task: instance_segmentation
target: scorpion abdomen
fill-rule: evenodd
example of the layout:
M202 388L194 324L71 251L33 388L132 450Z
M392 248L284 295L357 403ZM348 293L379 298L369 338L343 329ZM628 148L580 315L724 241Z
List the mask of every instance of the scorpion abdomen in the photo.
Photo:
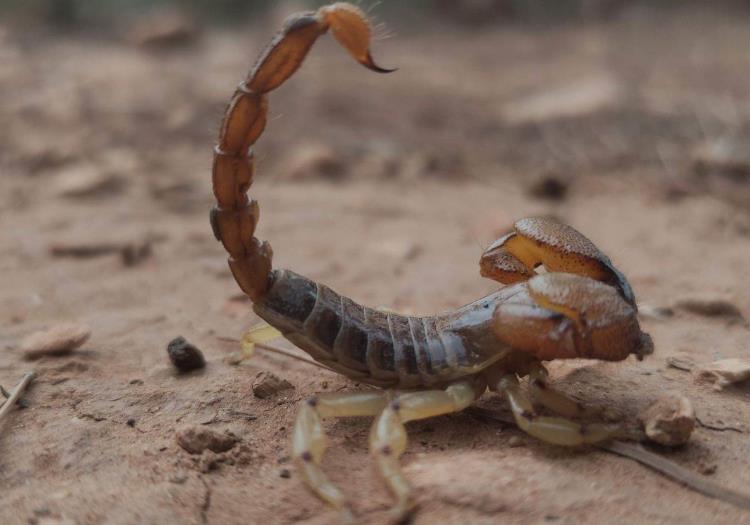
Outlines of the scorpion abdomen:
M447 344L439 328L441 321L440 316L412 317L365 307L325 286L288 270L275 270L271 287L263 299L254 304L255 313L282 332L285 337L324 365L358 380L380 386L410 387L440 383L460 373L460 367L468 362L462 345Z

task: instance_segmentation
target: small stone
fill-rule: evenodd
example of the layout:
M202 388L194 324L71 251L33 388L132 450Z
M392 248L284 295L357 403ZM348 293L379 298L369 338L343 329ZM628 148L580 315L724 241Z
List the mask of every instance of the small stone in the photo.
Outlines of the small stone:
M132 418L129 418L126 422L126 424L130 427L135 427L136 423L136 419Z
M80 198L97 197L116 194L121 192L125 185L123 178L113 173L103 171L94 165L75 165L60 172L53 184L52 192L59 196L67 198Z
M279 476L282 478L287 479L291 478L291 471L287 468L282 468L279 473Z
M120 249L120 255L123 265L127 267L132 267L137 265L152 255L152 243L150 239L134 242L124 244Z
M279 377L270 372L262 371L257 374L252 386L252 390L255 396L261 399L266 399L274 396L280 392L295 388L292 384L286 380Z
M507 445L512 448L515 448L523 446L524 444L523 440L520 437L516 436L511 436L508 440Z
M643 304L638 306L638 315L644 319L660 321L664 321L673 317L674 315L674 310L668 307L656 306L647 304Z
M671 356L666 359L666 363L668 367L683 371L689 372L692 371L695 366L694 361L690 358L686 356L677 355L675 356Z
M743 319L743 315L737 306L725 299L708 297L698 297L694 298L687 298L680 300L675 303L675 308L701 316L730 319Z
M168 480L172 483L177 484L182 484L186 482L188 478L187 474L183 473L178 473L174 475Z
M32 360L47 356L57 356L68 355L85 343L89 338L91 334L91 330L87 325L75 323L65 323L53 327L46 331L37 332L26 337L20 344L20 349L26 359Z
M320 179L339 180L343 178L345 174L345 164L339 156L331 147L317 144L309 144L301 146L292 153L290 158L282 170L285 179L297 181L301 180Z
M693 152L693 172L700 176L718 175L739 182L747 182L750 178L750 154L747 149L750 144L746 135L728 135L701 145Z
M201 351L196 347L188 342L181 336L174 339L168 344L167 350L171 363L181 372L187 372L205 367L205 359Z
M703 475L712 475L716 473L717 469L717 464L713 463L709 464L700 465L699 470Z
M567 179L553 173L545 173L532 180L528 186L527 191L529 195L538 199L553 201L562 201L567 196L570 184Z
M145 15L137 21L130 31L129 40L137 46L153 49L175 48L185 46L195 41L199 35L199 31L195 21L185 13L179 10L166 8Z
M750 380L750 359L734 358L731 358L717 361L701 366L696 373L696 379L700 382L712 383L717 390L721 390L730 385L748 380Z
M177 443L185 450L192 454L200 454L207 450L216 453L220 453L225 452L231 449L240 441L238 437L228 431L223 433L201 426L188 426L177 431L176 436Z
M689 440L695 425L695 414L691 402L687 397L676 394L664 395L639 415L639 420L643 423L646 435L650 440L662 445L674 447L684 445Z

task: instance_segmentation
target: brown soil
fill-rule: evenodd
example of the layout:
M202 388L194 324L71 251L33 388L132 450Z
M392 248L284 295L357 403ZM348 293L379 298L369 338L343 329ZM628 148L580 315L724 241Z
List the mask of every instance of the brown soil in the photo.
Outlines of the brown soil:
M13 412L0 434L0 520L4 523L334 523L336 516L307 492L289 463L287 444L298 401L315 392L357 388L351 381L293 360L262 354L236 367L224 361L237 348L219 338L236 337L256 322L226 267L224 252L208 228L211 146L223 105L271 29L247 35L210 33L186 50L154 52L102 41L55 39L28 44L7 30L0 33L1 166L0 305L0 382L8 389L31 367L39 374L26 398L30 407ZM555 214L592 238L628 276L642 305L663 306L694 296L728 299L750 317L750 219L735 197L742 196L742 181L728 194L709 191L689 174L693 149L741 126L750 117L748 17L691 11L632 14L615 23L546 30L514 27L479 33L402 34L376 47L382 62L401 71L383 78L359 69L330 42L321 43L297 77L272 97L274 117L257 150L260 163L254 194L264 209L259 235L272 241L278 267L291 267L367 304L422 314L458 306L492 290L496 285L479 277L477 264L482 248L522 216ZM572 451L544 445L510 428L461 414L408 425L411 441L403 462L420 504L415 523L750 523L750 513L696 494L628 460L594 450ZM701 423L686 448L658 451L682 464L739 491L750 487L750 391L746 384L719 392L693 382L691 374L667 366L669 356L684 356L697 363L748 355L748 326L679 311L666 320L642 319L656 343L656 354L643 362L551 364L556 385L586 403L609 407L629 420L667 390L684 393L692 400ZM375 476L365 448L369 422L351 418L326 425L332 441L325 468L347 490L365 523L385 523L390 498ZM67 321L89 324L93 337L72 355L24 362L17 345L28 334ZM295 151L319 144L328 145L346 169L333 180L288 180L283 174ZM190 455L176 443L177 430L199 424L242 440L228 452ZM202 349L208 362L205 370L178 377L167 358L166 345L179 334ZM529 179L551 173L570 182L569 193L552 204L528 195ZM270 371L296 387L264 400L252 396L252 385L259 371ZM50 253L53 246L103 249ZM502 410L503 403L489 395L480 404Z

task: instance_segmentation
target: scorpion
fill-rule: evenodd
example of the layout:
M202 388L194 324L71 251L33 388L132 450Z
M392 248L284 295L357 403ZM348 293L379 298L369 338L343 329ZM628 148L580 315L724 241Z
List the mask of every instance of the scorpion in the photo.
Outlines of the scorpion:
M495 241L480 257L480 275L505 285L493 293L456 310L432 316L408 316L365 307L321 284L288 270L273 269L271 245L254 236L259 217L259 204L246 196L254 177L254 153L252 148L267 126L268 94L287 80L301 65L316 40L328 31L358 63L380 74L395 71L377 66L370 51L371 25L362 9L342 1L289 17L233 94L225 113L214 153L212 180L216 202L209 215L213 232L229 254L228 263L234 278L253 303L254 312L287 339L324 366L353 380L379 388L356 392L325 393L310 398L300 407L292 433L291 453L304 481L313 493L352 520L354 516L344 494L327 478L320 465L327 444L322 419L356 416L375 416L369 439L370 452L395 501L393 512L402 517L415 507L412 490L398 463L407 445L406 422L462 411L490 389L501 394L507 401L518 427L533 437L555 445L576 446L598 443L616 437L622 426L604 422L578 423L587 408L549 386L545 360L579 358L620 361L632 354L640 359L654 351L651 338L639 328L635 296L626 278L592 242L572 227L548 218L528 218L517 221L512 232ZM556 415L539 415L532 399ZM528 390L522 389L518 379L528 377Z

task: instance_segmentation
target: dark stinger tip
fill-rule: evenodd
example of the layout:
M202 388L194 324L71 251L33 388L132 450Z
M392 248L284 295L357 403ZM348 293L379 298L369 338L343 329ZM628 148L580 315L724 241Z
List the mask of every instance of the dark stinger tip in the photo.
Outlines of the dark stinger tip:
M373 71L379 73L385 74L394 72L398 70L398 68L394 68L390 69L381 67L376 64L371 54L368 52L367 56L365 61L361 62L364 66Z

